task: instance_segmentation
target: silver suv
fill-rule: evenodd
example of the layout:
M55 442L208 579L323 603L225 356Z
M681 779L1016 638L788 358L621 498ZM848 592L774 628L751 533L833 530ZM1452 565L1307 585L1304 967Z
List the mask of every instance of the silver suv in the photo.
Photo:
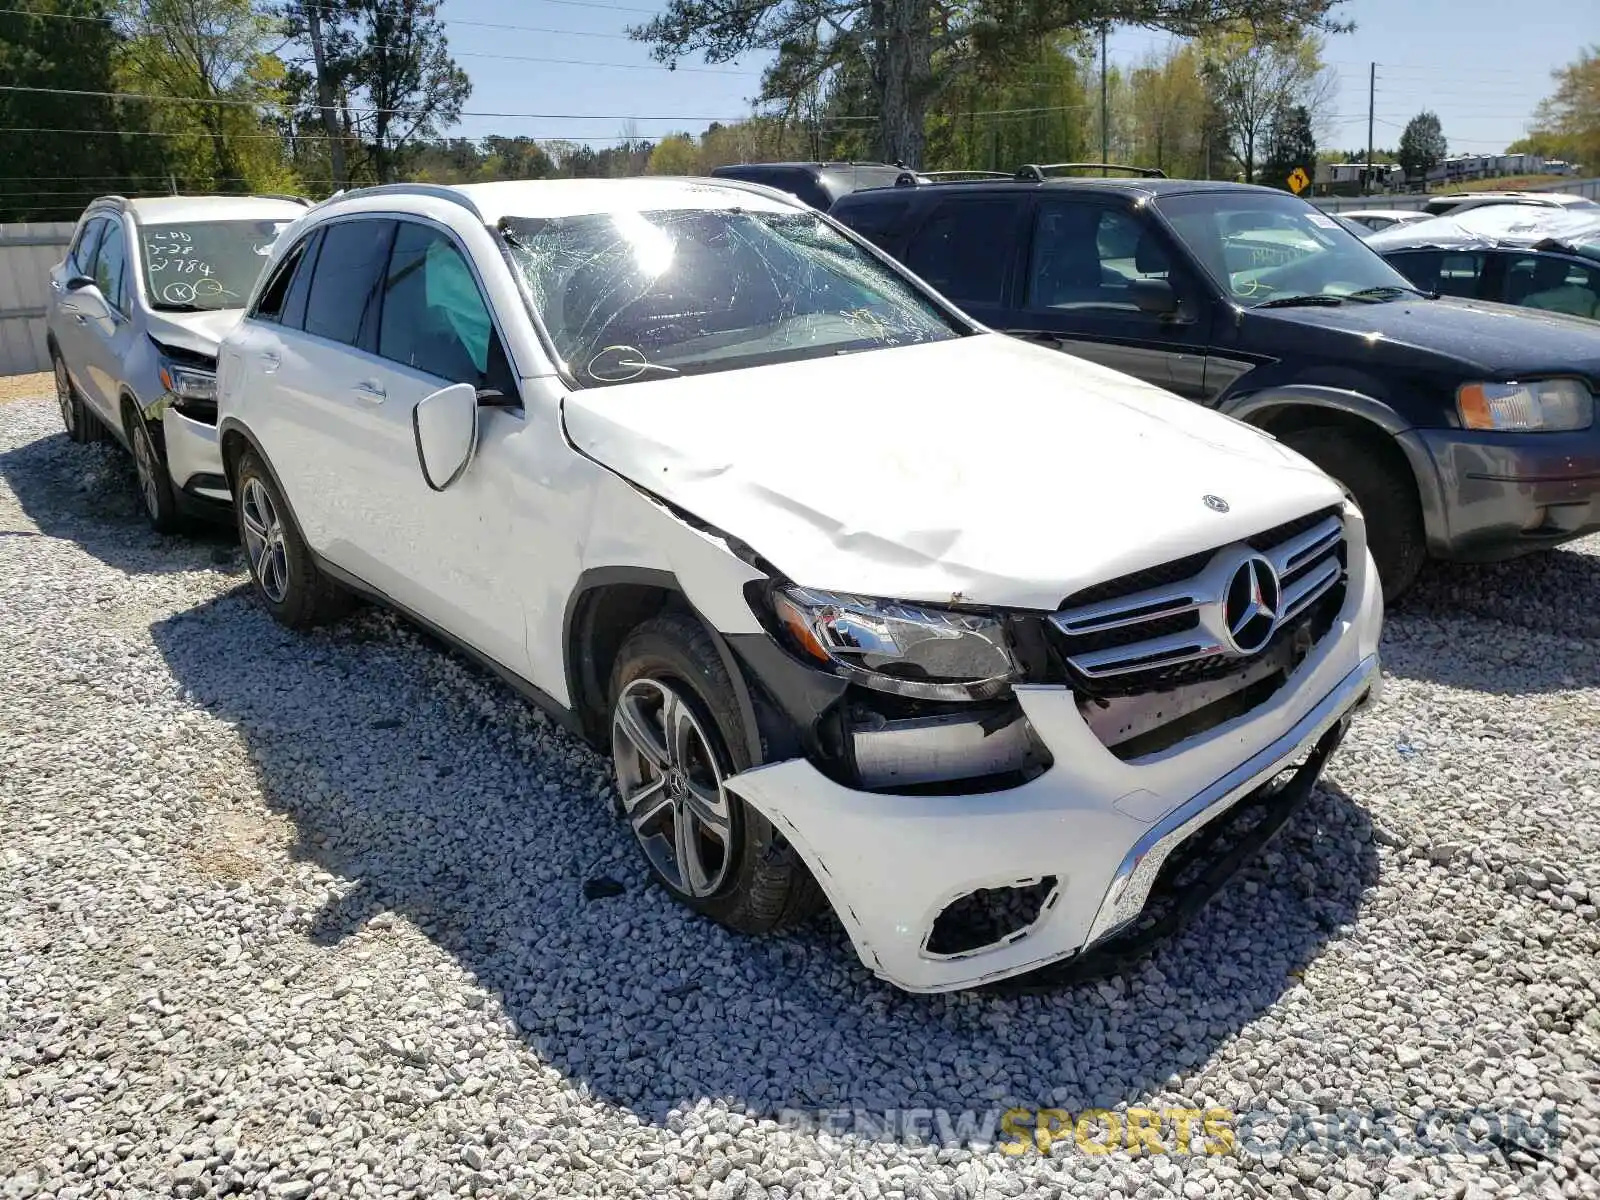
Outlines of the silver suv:
M154 529L173 532L187 515L226 515L231 501L217 443L215 368L219 341L237 321L280 230L305 212L307 201L286 197L167 197L130 200L113 196L94 200L79 220L67 257L51 271L47 338L62 416L69 437L76 442L96 441L108 430L134 457L142 504Z

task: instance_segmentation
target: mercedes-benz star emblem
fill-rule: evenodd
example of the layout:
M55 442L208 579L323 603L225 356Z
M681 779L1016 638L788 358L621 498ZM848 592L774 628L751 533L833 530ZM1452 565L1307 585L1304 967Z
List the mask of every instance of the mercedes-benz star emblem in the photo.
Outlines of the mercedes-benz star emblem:
M1207 494L1203 496L1203 501L1207 507L1218 513L1225 513L1229 511L1230 507L1227 501L1220 497L1212 494Z
M1259 653L1268 643L1279 625L1280 582L1271 563L1261 555L1251 555L1243 560L1233 572L1222 601L1223 622L1233 651L1241 657Z

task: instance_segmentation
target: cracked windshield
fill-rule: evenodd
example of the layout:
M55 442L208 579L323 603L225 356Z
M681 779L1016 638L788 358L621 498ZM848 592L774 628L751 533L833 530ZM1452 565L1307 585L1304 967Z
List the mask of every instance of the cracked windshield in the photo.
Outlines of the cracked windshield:
M146 285L154 308L164 311L205 311L243 307L279 232L289 223L285 221L229 221L160 224L141 228L140 237Z
M580 386L601 386L950 339L961 332L937 307L824 222L810 214L730 208L587 214L546 219L512 218L502 224L516 264L555 348Z
M1360 240L1326 214L1288 196L1200 192L1162 198L1154 205L1212 276L1239 303L1247 307L1336 306L1349 300L1375 302L1419 294L1417 289Z

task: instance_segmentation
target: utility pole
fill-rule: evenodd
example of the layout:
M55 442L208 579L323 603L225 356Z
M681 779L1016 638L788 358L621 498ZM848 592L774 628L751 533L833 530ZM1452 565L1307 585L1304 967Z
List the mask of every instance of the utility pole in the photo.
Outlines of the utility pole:
M1108 84L1107 63L1107 35L1108 23L1102 23L1100 34L1101 114L1101 162L1106 163L1109 159ZM1108 174L1106 168L1102 166L1102 177Z
M344 190L348 185L349 181L340 115L335 110L335 94L326 57L320 5L303 0L301 7L312 49L319 109L329 150L331 172L335 191Z
M1366 164L1362 193L1364 195L1370 194L1370 190L1373 170L1374 115L1376 63L1372 61L1369 65L1369 113Z

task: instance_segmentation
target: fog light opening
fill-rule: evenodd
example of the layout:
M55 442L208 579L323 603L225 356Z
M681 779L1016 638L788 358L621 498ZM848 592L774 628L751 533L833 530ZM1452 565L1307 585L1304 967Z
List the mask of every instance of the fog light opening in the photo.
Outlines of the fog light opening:
M1012 943L1026 935L1053 906L1058 896L1057 877L1051 875L993 888L981 888L960 897L947 906L936 919L925 944L925 952L932 957L960 958Z

